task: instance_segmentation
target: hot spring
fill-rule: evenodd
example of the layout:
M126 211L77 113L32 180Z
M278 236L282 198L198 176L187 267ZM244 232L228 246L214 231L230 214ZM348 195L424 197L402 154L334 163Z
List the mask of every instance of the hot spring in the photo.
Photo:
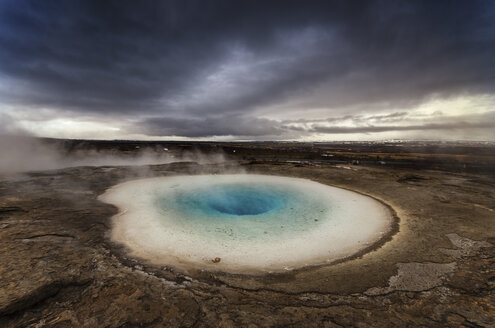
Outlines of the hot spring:
M212 269L233 272L277 271L333 262L353 255L369 247L390 231L393 218L388 208L372 198L358 193L304 179L264 175L237 174L233 175L206 175L165 177L135 180L115 186L100 197L104 201L115 205L122 210L114 219L112 239L125 245L135 255L156 264L164 264L184 268Z

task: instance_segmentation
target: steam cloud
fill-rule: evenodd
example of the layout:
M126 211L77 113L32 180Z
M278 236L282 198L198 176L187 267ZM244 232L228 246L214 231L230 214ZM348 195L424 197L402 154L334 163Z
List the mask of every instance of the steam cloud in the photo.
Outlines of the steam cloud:
M203 154L199 152L191 152L183 154L179 157L169 153L169 152L161 147L144 147L129 154L117 153L110 151L99 151L92 149L82 149L69 152L61 147L59 143L48 144L30 136L10 135L0 136L0 174L6 174L31 171L39 171L59 169L68 167L87 166L134 166L163 164L175 162L197 162L201 164L214 163L219 163L225 161L224 154L220 153L208 154Z

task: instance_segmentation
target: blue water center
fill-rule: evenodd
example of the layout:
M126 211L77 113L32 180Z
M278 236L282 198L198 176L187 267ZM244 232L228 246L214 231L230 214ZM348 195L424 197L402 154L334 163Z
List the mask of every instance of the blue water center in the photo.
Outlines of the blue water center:
M265 183L259 180L254 183L246 180L238 182L228 183L212 181L208 184L184 185L177 184L159 192L156 199L156 205L159 209L164 223L169 227L173 227L187 234L200 234L214 242L236 239L241 240L263 240L283 236L296 236L309 229L314 229L322 222L321 218L327 215L330 205L328 201L324 202L316 195L308 195L291 186L273 183Z
M212 186L211 188L198 190L194 192L180 195L179 202L190 208L195 208L205 214L215 212L222 215L239 216L250 216L263 214L281 208L284 204L287 196L275 190L263 188L240 185L223 185L221 186Z

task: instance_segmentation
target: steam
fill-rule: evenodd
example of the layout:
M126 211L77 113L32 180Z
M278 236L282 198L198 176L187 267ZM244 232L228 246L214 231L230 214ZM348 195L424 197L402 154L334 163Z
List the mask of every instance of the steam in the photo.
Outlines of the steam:
M165 164L175 162L196 162L200 164L209 164L220 163L226 160L223 153L205 154L195 151L178 154L174 154L164 147L138 147L132 151L107 150L103 151L88 147L84 144L77 149L66 149L61 142L44 142L39 139L28 136L16 135L5 135L0 137L0 174L7 174L34 171L40 171L60 169L69 167L88 166L136 166Z

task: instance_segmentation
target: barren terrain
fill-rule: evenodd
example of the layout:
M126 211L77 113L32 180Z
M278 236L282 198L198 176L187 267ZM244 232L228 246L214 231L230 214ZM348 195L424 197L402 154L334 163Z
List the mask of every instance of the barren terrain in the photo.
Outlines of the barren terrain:
M297 152L272 152L269 159L259 154L264 150L247 151L231 146L222 150L233 160L211 164L187 162L135 167L124 166L80 167L2 176L0 182L0 327L340 327L462 326L467 327L494 327L495 307L495 180L491 173L491 164L483 165L474 154L453 154L469 165L449 170L447 166L423 168L382 164L352 165L354 158L340 163L322 160L321 154L338 154L338 150L304 149ZM345 261L327 266L309 267L295 271L254 276L199 270L180 271L168 266L158 267L138 258L130 257L124 248L110 241L111 217L117 213L116 207L96 200L106 189L121 182L141 177L217 173L244 172L301 177L367 194L383 201L394 209L399 221L398 227L385 243ZM319 161L305 161L303 154L318 153ZM477 155L492 161L493 151ZM358 156L376 157L376 149ZM390 153L389 157L401 157L400 153ZM477 163L481 168L466 169Z

